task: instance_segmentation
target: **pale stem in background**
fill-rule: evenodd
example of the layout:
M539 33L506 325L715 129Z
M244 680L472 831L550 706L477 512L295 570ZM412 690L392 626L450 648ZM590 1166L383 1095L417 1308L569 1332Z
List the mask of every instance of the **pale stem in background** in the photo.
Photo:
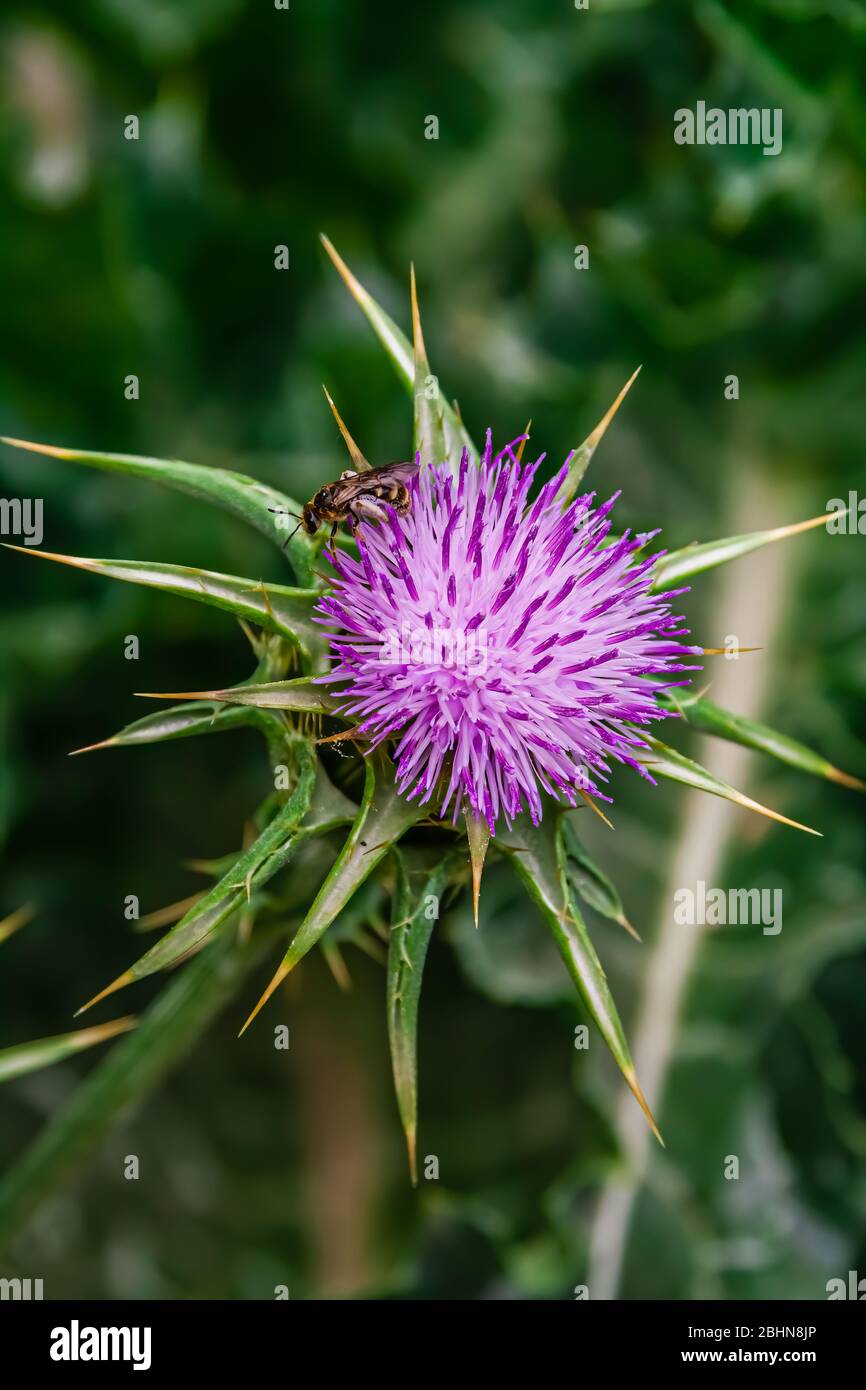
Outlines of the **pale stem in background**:
M662 896L658 926L645 972L632 1033L634 1062L650 1107L659 1116L666 1079L676 1045L679 1017L705 927L675 924L672 904L675 888L699 878L714 884L722 870L728 842L744 812L720 798L689 791L682 801L682 835L675 849ZM773 648L799 554L793 547L769 546L723 569L707 630L740 633L744 642L764 648L760 656L712 664L712 700L753 719L760 716L773 666ZM610 1179L601 1191L590 1234L588 1283L591 1299L616 1299L635 1205L649 1163L652 1138L629 1093L623 1092L617 1105L616 1127L628 1164L627 1171ZM779 491L747 464L731 489L736 500L731 533L756 529L781 512ZM717 776L738 787L746 788L755 754L740 746L702 737L693 756Z

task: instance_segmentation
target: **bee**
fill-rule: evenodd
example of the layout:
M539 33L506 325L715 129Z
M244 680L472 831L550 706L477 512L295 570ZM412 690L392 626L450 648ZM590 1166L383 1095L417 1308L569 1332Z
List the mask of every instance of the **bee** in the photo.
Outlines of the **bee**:
M413 461L392 463L362 471L345 470L338 481L323 485L303 507L297 525L284 542L283 550L297 530L303 528L307 535L313 536L323 524L331 523L330 537L332 541L340 524L347 521L353 533L362 520L377 522L387 519L387 506L392 507L398 516L406 516L410 510L411 500L408 485L420 466ZM268 508L273 512L287 514L284 509Z

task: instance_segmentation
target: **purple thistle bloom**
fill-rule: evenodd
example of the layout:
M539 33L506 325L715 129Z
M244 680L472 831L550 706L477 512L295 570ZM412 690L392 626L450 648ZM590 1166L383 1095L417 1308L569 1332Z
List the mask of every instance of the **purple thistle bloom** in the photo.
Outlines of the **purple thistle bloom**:
M441 795L440 813L457 817L465 802L494 829L501 814L508 826L526 808L537 825L542 815L541 791L574 805L579 791L602 796L612 760L630 765L652 781L634 754L646 745L639 728L669 716L654 700L656 690L689 683L681 674L701 668L680 660L702 650L678 640L688 634L668 601L685 590L650 594L657 554L637 562L636 555L656 533L620 538L605 546L615 496L596 508L590 492L563 509L556 497L567 476L567 463L530 504L528 494L540 462L521 467L510 445L494 457L488 431L486 451L477 469L464 455L456 482L446 468L423 467L411 482L411 511L402 519L389 507L386 521L358 529L359 560L337 553L330 557L338 573L331 593L320 602L321 621L337 629L331 636L332 672L321 679L341 685L335 693L342 714L357 721L374 746L393 737L398 790L423 804Z

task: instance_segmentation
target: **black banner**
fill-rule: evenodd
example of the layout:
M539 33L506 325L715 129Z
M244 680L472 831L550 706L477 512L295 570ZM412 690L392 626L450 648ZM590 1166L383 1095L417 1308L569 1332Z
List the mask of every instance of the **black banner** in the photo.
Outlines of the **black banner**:
M345 1347L357 1357L359 1340L377 1326L383 1303L277 1301L244 1303L186 1302L89 1303L8 1301L0 1304L0 1336L5 1366L17 1363L27 1372L60 1378L93 1376L104 1370L156 1375L184 1368L225 1377L262 1373L262 1358L278 1360L302 1336L306 1357L315 1356L318 1345L331 1375L335 1359L334 1328L346 1329ZM863 1313L841 1302L716 1303L596 1302L509 1304L506 1323L498 1323L505 1310L494 1301L470 1304L447 1303L447 1316L465 1324L467 1338L484 1335L484 1357L495 1365L497 1347L512 1348L515 1329L527 1354L565 1354L576 1368L599 1358L615 1370L637 1370L651 1375L675 1368L761 1366L770 1369L800 1365L822 1374L853 1361L862 1345ZM386 1303L388 1321L381 1324L383 1358L392 1342L418 1335L419 1323L441 1331L442 1303L422 1312L417 1304L405 1303L395 1318L395 1305ZM451 1342L427 1337L416 1346L413 1362L428 1371L441 1346L447 1359L464 1359Z

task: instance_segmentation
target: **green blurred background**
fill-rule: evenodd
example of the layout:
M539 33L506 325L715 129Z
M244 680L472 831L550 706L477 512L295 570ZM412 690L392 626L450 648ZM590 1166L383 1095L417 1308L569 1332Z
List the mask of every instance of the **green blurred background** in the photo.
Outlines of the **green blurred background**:
M1 23L0 427L13 437L229 465L304 497L343 466L319 384L326 381L363 450L376 461L407 454L411 404L317 242L322 229L405 329L409 260L416 264L431 362L474 432L512 438L533 418L533 444L556 463L589 432L638 362L644 370L592 465L591 487L622 490L620 524L663 527L668 546L810 517L864 481L862 420L866 366L866 14L859 0L751 0L747 3L568 0L444 0L434 7L296 0L283 12L267 0L98 0L35 5L8 0ZM600 918L591 925L641 1062L657 1075L665 1153L640 1148L617 1071L598 1037L576 1052L572 1032L583 1017L543 930L505 867L490 868L477 937L463 902L441 920L429 959L421 1017L421 1154L438 1156L441 1176L411 1191L390 1083L381 967L350 951L353 991L341 994L317 955L273 1008L292 1028L290 1052L276 1052L267 1025L235 1041L258 976L151 1097L129 1109L93 1158L63 1181L0 1257L0 1274L43 1277L46 1297L269 1298L280 1284L294 1297L567 1298L584 1282L594 1298L824 1298L826 1280L866 1266L866 893L862 802L856 793L748 758L712 764L764 801L823 830L823 840L619 775L613 831L583 826L591 850L617 880L643 947ZM140 954L122 907L131 892L149 912L201 886L181 861L229 853L270 782L253 734L67 759L68 751L104 737L145 711L132 692L230 685L251 668L243 634L220 613L4 552L0 590L2 915L32 899L37 918L0 949L0 1046L65 1030L75 1008ZM720 647L729 633L763 651L709 667L713 695L812 744L850 772L865 775L866 593L862 538L818 531L698 583L685 608L698 641ZM151 486L1 449L1 495L44 498L46 548L75 554L159 560L282 580L280 555L231 519ZM750 926L705 931L691 947L671 930L672 887L697 880L784 889L784 929L775 939ZM1 1088L0 1163L10 1165L100 1060L96 1053ZM783 108L784 151L674 145L673 111L696 103ZM103 1018L143 1007L160 985L149 980ZM139 1155L141 1180L123 1180L124 1155ZM123 398L126 374L140 376L140 401ZM140 116L140 140L122 138L127 114ZM140 636L140 661L123 659L128 633ZM275 245L290 247L290 270L274 270ZM724 399L727 374L739 376L740 400ZM740 1159L739 1180L724 1178L727 1155ZM590 268L575 269L575 246L586 244Z

